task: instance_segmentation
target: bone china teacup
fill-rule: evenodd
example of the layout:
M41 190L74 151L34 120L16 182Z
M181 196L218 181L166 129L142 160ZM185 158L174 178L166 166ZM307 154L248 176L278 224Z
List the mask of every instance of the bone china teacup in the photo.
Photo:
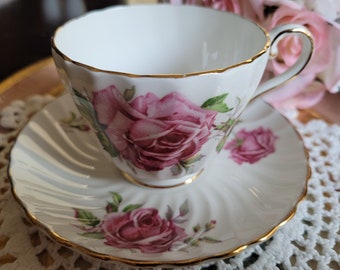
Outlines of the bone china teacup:
M304 27L297 25L283 25L268 33L256 24L233 14L195 6L180 6L156 4L146 5L111 7L100 11L95 11L70 21L57 29L52 39L52 52L59 74L72 95L74 101L82 115L89 121L100 142L101 147L127 179L141 185L153 187L171 187L191 182L209 165L209 160L221 150L235 122L251 99L293 77L301 71L309 60L313 47L311 36ZM286 72L259 85L269 57L276 54L276 43L286 35L298 35L302 42L302 53L296 64Z

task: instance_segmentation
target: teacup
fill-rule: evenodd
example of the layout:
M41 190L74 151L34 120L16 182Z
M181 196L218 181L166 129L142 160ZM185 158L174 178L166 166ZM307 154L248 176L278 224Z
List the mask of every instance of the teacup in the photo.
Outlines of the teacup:
M89 121L103 148L115 165L129 181L151 187L172 187L193 182L208 165L212 157L217 155L223 147L234 124L251 99L256 97L293 77L301 71L310 59L313 48L313 44L310 33L303 26L290 24L281 26L268 33L258 25L234 14L196 6L176 6L164 4L153 5L120 6L92 12L68 22L57 29L52 39L52 52L59 74L72 95L75 103L83 116ZM275 57L278 41L286 35L299 35L303 45L302 53L296 64L286 72L259 85L270 55Z

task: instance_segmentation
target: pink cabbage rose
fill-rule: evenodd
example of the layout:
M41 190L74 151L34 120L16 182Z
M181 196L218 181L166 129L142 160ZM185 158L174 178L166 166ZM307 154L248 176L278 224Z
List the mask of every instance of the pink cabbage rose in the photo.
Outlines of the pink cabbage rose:
M339 63L340 59L340 28L332 27L330 33L330 41L332 45L332 55L330 63L328 65L323 71L318 74L317 79L319 81L325 85L326 89L332 93L336 93L339 92L340 86L340 67Z
M109 213L104 219L101 228L105 236L106 244L112 246L119 248L134 249L138 249L144 253L157 253L169 251L174 243L183 239L187 236L184 230L178 226L171 220L162 219L159 215L157 209L151 208L141 208L125 213Z
M225 147L226 150L230 150L230 156L237 164L248 163L252 164L274 152L275 152L275 142L277 138L270 129L266 129L262 127L260 127L251 131L247 131L243 129L237 132L236 138L228 143Z
M307 108L313 106L321 100L327 90L331 91L340 78L340 72L337 74L333 74L331 84L328 76L326 81L321 81L322 75L326 69L330 67L335 56L331 36L331 32L334 27L330 25L318 14L308 10L303 7L299 8L293 8L281 5L275 12L262 23L267 29L271 29L280 24L295 23L303 25L307 27L313 35L314 43L314 51L310 62L297 78L288 82L265 96L265 100L269 102L279 109L284 110L298 108ZM269 63L267 71L271 71L275 74L281 73L294 64L301 52L301 47L300 40L296 37L286 37L278 44L279 52L278 57Z
M137 167L149 171L157 171L176 164L193 156L198 153L204 143L209 139L210 131L213 126L215 117L217 112L203 109L191 102L187 100L179 93L173 92L161 98L151 93L137 97L129 103L125 101L121 93L112 85L107 88L95 93L93 97L93 102L99 122L105 126L105 132L122 157L132 162Z
M264 99L272 104L274 107L284 109L285 110L297 108L307 108L311 107L319 102L323 97L327 87L318 80L314 80L314 74L301 74L288 83L284 84L280 88L273 90L265 95Z
M314 50L311 61L302 72L306 74L309 73L315 74L323 70L331 60L332 50L331 44L329 40L330 36L328 24L323 18L316 13L307 10L303 8L299 9L295 9L281 5L273 14L272 16L267 18L262 24L269 30L279 25L293 23L306 26L313 36L314 42ZM272 61L272 71L276 74L281 73L294 64L299 56L302 48L300 39L294 35L283 39L278 45L279 53L275 61Z
M336 0L298 0L297 3L304 6L309 10L311 10L321 15L324 19L330 23L330 24L335 25L337 24L336 19L340 18L340 1ZM293 2L292 0L284 0L286 1Z

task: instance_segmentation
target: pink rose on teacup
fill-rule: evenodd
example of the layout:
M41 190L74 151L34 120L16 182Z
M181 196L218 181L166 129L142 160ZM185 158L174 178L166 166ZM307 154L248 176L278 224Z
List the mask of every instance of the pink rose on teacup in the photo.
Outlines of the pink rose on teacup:
M119 248L134 249L138 249L144 253L159 253L169 251L175 242L183 239L187 236L185 230L177 226L172 220L162 219L159 215L157 209L151 208L141 208L125 213L109 213L104 219L101 228L105 236L106 241L105 244Z
M234 139L227 144L224 149L230 150L230 156L232 160L239 164L246 163L253 164L272 153L275 152L275 142L277 138L270 129L266 129L260 126L259 128L249 131L242 129L238 131Z
M128 160L138 168L148 171L158 171L170 166L176 165L181 161L188 159L198 153L202 146L209 138L217 112L215 111L203 109L186 99L180 94L175 91L160 98L151 93L136 97L128 103L113 84L107 88L94 93L93 100L93 104L97 114L98 120L104 127L106 133L113 145L119 152L122 157Z

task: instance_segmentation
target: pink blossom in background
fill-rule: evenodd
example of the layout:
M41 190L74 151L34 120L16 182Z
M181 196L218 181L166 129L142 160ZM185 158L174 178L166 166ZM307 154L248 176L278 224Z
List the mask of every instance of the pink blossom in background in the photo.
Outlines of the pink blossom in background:
M191 102L185 99L181 94L174 92L160 98L151 93L137 97L129 103L125 101L122 95L113 84L107 88L101 90L95 93L93 97L93 104L97 113L98 121L105 126L105 132L122 157L132 162L137 167L149 171L157 171L176 164L193 156L198 153L202 146L209 138L217 112L215 111L203 109Z
M268 30L272 29L276 26L283 24L292 23L304 25L312 33L314 41L314 52L310 62L297 78L286 83L263 97L281 111L299 108L307 108L312 106L319 102L327 91L333 93L339 92L340 86L340 40L340 24L336 21L340 16L340 1L326 0L241 0L237 1L229 0L202 0L200 1L174 1L178 3L180 2L212 7L220 10L233 12L252 20L258 23ZM279 54L277 58L270 61L266 70L265 78L271 77L281 73L289 67L294 64L301 51L301 43L299 39L294 37L287 37L279 42Z
M340 16L340 1L336 0L298 0L297 2L302 5L306 7L309 10L311 10L319 14L327 21L333 25L339 24L336 21ZM339 25L337 26L339 29Z
M188 1L182 0L170 0L169 2L175 5L186 4L190 5L194 5L208 7L223 11L228 11L245 17L251 19L255 20L258 16L263 17L263 13L259 10L262 8L262 0L254 1L250 1L228 0L186 0Z
M303 25L307 27L313 35L314 43L314 51L310 62L298 77L277 88L264 98L277 108L284 110L298 108L307 108L312 106L319 102L328 88L318 80L319 73L326 69L330 63L332 58L332 45L330 39L330 26L321 16L302 7L301 8L280 5L277 10L262 23L269 30L281 24L295 23ZM301 41L296 37L286 37L278 44L279 54L276 59L270 62L268 66L267 71L274 73L276 75L281 73L294 64L301 52Z
M323 71L318 74L318 79L325 85L326 89L332 93L336 93L339 92L340 80L340 67L339 63L340 59L340 28L332 27L331 26L330 35L330 41L332 46L331 51L332 51L332 55L331 60L327 66Z
M303 9L295 9L285 6L280 6L271 17L269 17L262 23L266 28L270 30L279 25L293 23L306 26L313 35L314 43L314 50L311 61L302 72L306 74L316 74L324 69L330 61L332 55L329 30L327 22L322 19L322 17L315 13L302 8ZM273 72L277 74L281 73L294 64L301 53L301 43L298 37L286 37L278 44L279 53L276 59L272 63L271 67Z
M298 108L308 108L314 105L320 101L324 95L326 91L325 85L315 79L313 74L301 74L294 79L277 89L275 89L265 95L265 100L271 103L274 107L279 108L283 108L286 110Z
M275 142L278 138L270 129L266 129L260 126L259 128L249 131L242 129L236 133L235 138L228 143L224 148L225 149L230 151L230 158L239 164L246 163L252 164L257 162L270 154L275 152Z

